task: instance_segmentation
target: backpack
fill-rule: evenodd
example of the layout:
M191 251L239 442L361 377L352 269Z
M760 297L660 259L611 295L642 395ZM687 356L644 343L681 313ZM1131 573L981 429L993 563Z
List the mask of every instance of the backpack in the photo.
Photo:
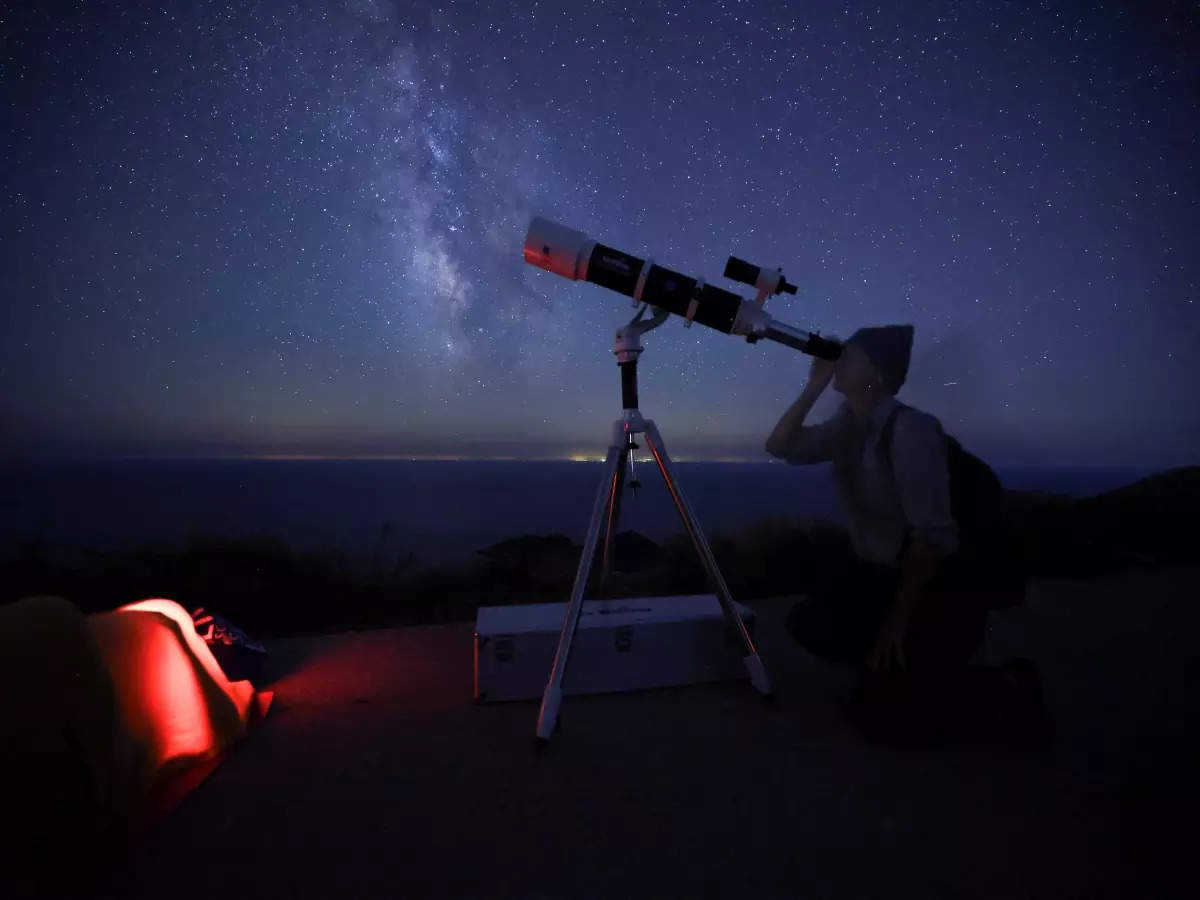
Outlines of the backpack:
M951 506L951 511L959 530L959 548L945 560L946 582L956 588L976 592L988 608L1000 608L1016 606L1024 602L1028 571L1018 536L1007 515L1006 491L999 478L986 462L963 448L957 439L940 430L946 444ZM885 470L895 489L895 478L890 449L895 420L906 404L899 404L889 417L882 431L880 444Z

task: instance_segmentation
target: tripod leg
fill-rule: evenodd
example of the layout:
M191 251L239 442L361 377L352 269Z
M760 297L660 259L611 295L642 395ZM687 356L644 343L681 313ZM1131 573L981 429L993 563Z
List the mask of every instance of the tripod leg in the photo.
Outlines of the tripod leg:
M646 420L644 424L646 440L681 516L685 527L695 547L723 610L727 622L739 636L745 651L743 659L752 683L761 694L769 697L772 692L769 678L757 650L733 601L725 581L718 567L707 540L697 519L672 473L670 459L654 421Z
M559 641L549 680L545 689L537 723L537 739L543 743L548 741L555 727L562 698L564 679L572 644L582 609L585 592L598 541L599 533L605 517L605 509L616 478L616 470L623 457L623 447L615 442L609 447L604 473L597 490L588 530L582 550L571 596L567 605Z
M615 539L619 521L628 455L632 452L627 436L627 444L620 456L611 489L606 526L598 594L602 592L603 588L608 582L611 570Z

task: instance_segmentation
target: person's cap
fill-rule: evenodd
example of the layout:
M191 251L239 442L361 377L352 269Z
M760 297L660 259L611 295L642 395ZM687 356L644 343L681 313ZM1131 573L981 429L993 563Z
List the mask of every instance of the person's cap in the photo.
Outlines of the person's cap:
M858 345L866 354L884 381L884 385L890 393L896 394L905 381L910 362L914 331L914 325L890 325L886 326L860 328L845 343Z

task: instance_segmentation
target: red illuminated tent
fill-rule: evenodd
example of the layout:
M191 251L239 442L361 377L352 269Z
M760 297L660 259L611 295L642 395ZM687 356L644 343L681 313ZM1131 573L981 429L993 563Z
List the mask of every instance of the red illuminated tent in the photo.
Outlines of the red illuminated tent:
M153 821L167 812L216 765L270 705L271 694L255 691L249 681L230 682L182 606L168 599L150 599L87 617L62 597L33 597L0 607L0 796L4 797L0 859L32 869L94 864L123 849Z

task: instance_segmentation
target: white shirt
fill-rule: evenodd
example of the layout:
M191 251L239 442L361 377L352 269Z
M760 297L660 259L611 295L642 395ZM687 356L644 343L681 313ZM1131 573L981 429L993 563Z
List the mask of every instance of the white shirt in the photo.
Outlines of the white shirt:
M958 529L951 512L946 443L938 418L911 407L899 411L893 427L891 447L895 484L894 489L882 465L880 442L883 426L899 402L889 395L863 421L845 401L829 420L813 426L803 426L794 442L780 457L793 465L832 462L836 489L847 515L852 544L857 555L865 561L896 567L906 534L922 540L948 554L958 549Z

